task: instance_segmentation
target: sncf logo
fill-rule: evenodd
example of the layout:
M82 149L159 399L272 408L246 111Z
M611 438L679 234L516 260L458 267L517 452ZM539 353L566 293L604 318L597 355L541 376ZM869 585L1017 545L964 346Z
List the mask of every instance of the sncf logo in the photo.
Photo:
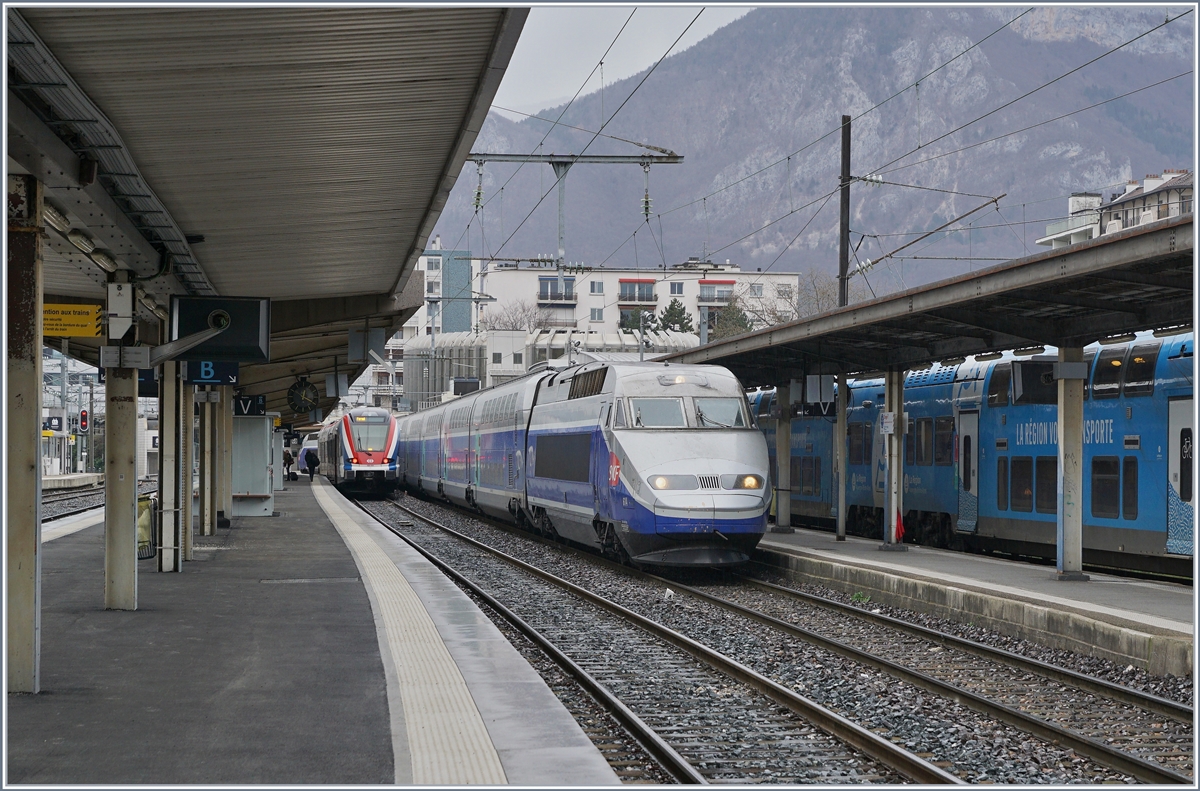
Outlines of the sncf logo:
M621 467L619 458L616 454L610 452L609 481L609 486L617 486L619 482L620 470Z

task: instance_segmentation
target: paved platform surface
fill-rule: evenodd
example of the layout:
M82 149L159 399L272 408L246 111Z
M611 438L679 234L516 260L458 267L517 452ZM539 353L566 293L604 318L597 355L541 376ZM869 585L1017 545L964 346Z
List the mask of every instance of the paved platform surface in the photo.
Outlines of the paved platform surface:
M86 486L102 486L104 482L104 473L73 473L69 474L46 476L42 476L42 487L43 491L62 489L67 489Z
M768 533L758 547L766 562L787 565L793 572L847 592L873 592L877 600L961 620L970 620L1061 647L1109 656L1116 661L1129 661L1157 672L1191 672L1195 606L1192 586L1089 573L1089 582L1055 580L1053 567L911 545L906 552L880 552L880 540L852 537L838 543L832 533L799 528L793 533Z
M42 694L8 696L7 782L13 784L501 784L616 784L617 777L550 690L467 596L381 528L374 527L321 480L293 482L276 494L277 517L234 518L230 528L196 539L195 559L178 574L157 574L151 560L139 562L139 609L133 613L103 610L104 531L99 512L47 524L43 537Z

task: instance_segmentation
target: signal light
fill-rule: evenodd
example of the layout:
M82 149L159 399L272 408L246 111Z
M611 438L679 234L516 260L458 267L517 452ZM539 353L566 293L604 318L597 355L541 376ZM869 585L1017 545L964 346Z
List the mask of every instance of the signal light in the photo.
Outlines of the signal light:
M79 433L87 433L89 425L89 417L88 410L82 409L79 413Z

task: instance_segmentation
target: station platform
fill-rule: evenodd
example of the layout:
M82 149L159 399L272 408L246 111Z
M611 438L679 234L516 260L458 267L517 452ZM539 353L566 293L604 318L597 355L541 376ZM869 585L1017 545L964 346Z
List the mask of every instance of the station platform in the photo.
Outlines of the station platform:
M1057 581L1053 567L913 545L907 551L881 552L879 540L850 536L840 543L831 532L798 528L792 533L767 533L756 551L754 560L787 572L799 580L823 585L850 595L860 592L874 601L984 627L1047 645L1130 664L1156 674L1191 675L1194 661L1194 600L1192 587L1181 584L1153 582L1089 572L1089 581Z
M42 476L42 490L46 491L78 488L88 486L100 487L104 485L104 473L73 473L69 474Z
M194 557L180 573L157 573L151 560L139 561L138 611L103 610L104 534L101 510L47 523L43 535L40 695L8 695L7 782L11 784L422 784L614 785L620 781L547 685L467 596L413 550L376 525L321 479L292 482L275 496L275 517L233 518L230 527L196 539Z

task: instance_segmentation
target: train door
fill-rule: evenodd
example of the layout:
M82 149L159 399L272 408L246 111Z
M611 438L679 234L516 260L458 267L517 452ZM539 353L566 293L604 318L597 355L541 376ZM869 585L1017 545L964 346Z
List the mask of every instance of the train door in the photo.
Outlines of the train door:
M1168 474L1167 542L1166 551L1172 554L1193 555L1194 505L1194 443L1193 398L1180 398L1169 401Z
M959 418L958 459L959 499L957 531L974 533L977 529L978 509L978 456L978 411L960 412Z

